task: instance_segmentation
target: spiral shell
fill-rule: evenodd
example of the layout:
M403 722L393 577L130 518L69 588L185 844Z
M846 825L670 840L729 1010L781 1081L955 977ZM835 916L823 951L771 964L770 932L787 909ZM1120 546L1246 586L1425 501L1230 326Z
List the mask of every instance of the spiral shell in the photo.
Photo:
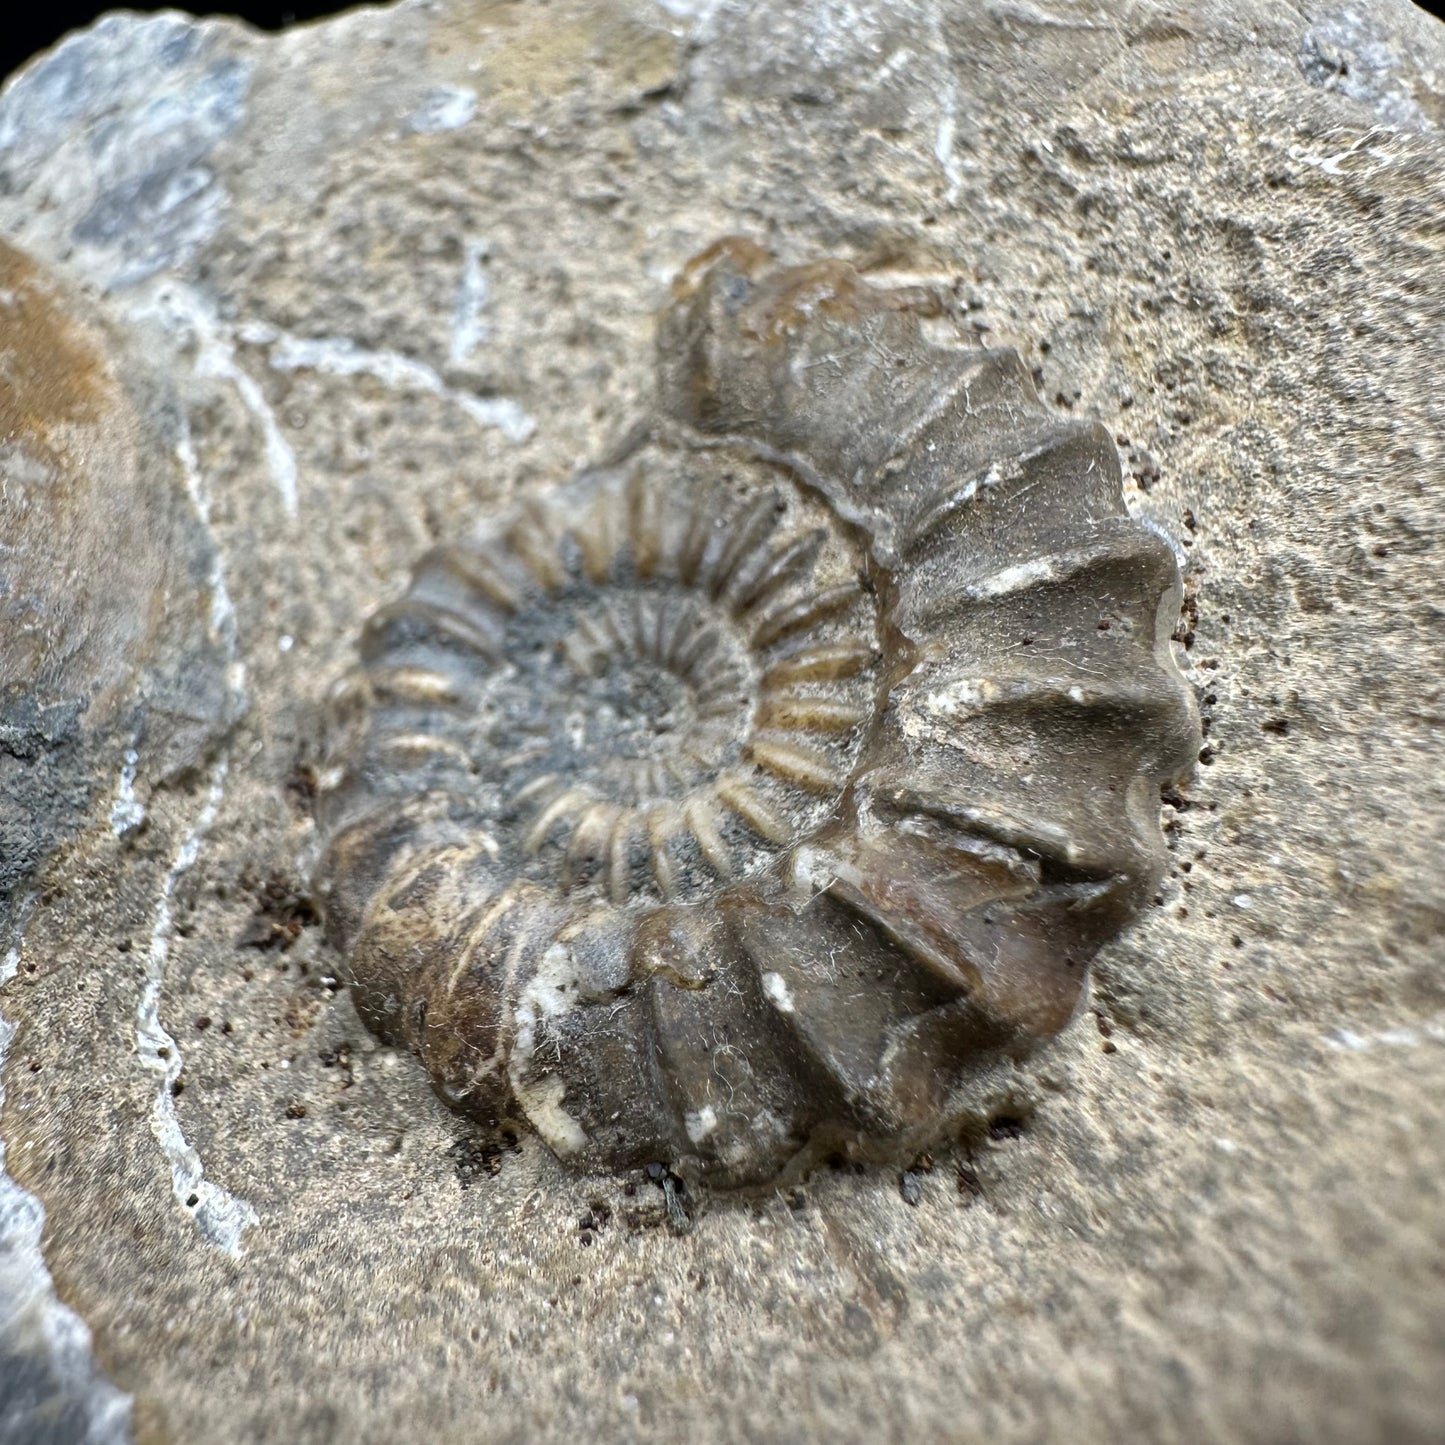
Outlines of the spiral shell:
M1199 747L1197 713L1168 651L1180 586L1171 545L1125 513L1113 442L1098 425L1057 418L1043 407L1017 355L933 339L937 303L927 290L874 288L839 260L786 268L746 241L724 240L690 264L659 327L658 413L623 455L422 559L405 594L366 623L360 670L336 689L331 759L318 807L327 843L321 889L361 1015L380 1036L417 1052L446 1102L489 1123L521 1113L564 1160L595 1169L669 1159L727 1186L762 1181L824 1144L883 1153L916 1149L948 1124L986 1068L1054 1036L1077 1010L1090 956L1150 895L1162 867L1158 786L1186 773Z

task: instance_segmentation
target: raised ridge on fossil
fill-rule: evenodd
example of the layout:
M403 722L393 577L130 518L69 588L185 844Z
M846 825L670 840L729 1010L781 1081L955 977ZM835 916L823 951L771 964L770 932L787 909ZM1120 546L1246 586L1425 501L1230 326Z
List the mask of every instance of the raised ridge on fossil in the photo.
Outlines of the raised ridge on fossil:
M659 326L658 413L622 455L421 559L405 596L376 612L363 631L360 668L338 686L318 812L327 845L320 875L330 928L367 1025L420 1055L443 1099L486 1122L523 1115L562 1158L588 1168L680 1161L723 1185L764 1181L824 1146L884 1154L921 1147L967 1104L971 1082L1061 1030L1080 1004L1090 955L1148 898L1162 867L1157 788L1188 771L1199 745L1197 713L1169 652L1180 582L1168 541L1126 515L1113 441L1099 426L1050 414L1016 355L933 338L937 301L927 289L872 287L840 260L783 268L752 244L729 238L690 263Z

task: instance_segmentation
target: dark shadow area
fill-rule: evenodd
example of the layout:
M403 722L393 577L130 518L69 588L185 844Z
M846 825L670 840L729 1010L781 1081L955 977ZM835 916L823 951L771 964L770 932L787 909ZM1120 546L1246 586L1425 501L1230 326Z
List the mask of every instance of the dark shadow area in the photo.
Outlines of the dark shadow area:
M0 77L7 77L38 52L52 47L70 31L87 26L110 9L121 8L150 14L167 9L189 9L184 5L134 3L109 5L89 0L63 2L38 8L34 12L8 15L0 30ZM200 8L196 13L233 15L256 27L270 30L348 9L349 5L308 0L254 0L250 3Z

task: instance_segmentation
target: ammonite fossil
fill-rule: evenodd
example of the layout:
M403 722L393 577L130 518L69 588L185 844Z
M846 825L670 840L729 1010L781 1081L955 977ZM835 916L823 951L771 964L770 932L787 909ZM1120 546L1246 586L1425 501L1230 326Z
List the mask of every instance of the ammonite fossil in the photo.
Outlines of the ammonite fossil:
M318 805L327 840L322 892L361 1015L378 1034L418 1053L446 1102L485 1121L523 1115L562 1159L590 1168L671 1160L725 1185L762 1181L824 1146L880 1154L917 1149L949 1123L985 1072L1058 1033L1080 1005L1090 955L1148 899L1162 866L1158 787L1187 771L1200 743L1195 708L1168 650L1180 580L1168 540L1126 516L1115 449L1102 427L1050 414L1016 354L959 342L927 290L874 288L839 260L782 268L749 242L723 241L690 264L660 325L657 417L623 455L422 559L406 594L367 622L360 670L337 690L335 744Z

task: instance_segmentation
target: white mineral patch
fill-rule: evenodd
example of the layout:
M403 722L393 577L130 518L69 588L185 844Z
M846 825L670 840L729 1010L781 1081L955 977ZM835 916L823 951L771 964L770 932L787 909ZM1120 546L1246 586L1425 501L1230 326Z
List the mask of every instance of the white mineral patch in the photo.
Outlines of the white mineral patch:
M791 1014L794 1010L794 1003L789 986L784 978L778 973L770 971L763 974L761 982L765 993L779 1011Z
M954 161L954 146L956 127L956 115L952 97L948 97L945 101L936 132L934 153L949 185L948 198L951 202L956 196L961 180Z
M438 85L429 90L421 105L406 118L406 129L418 134L428 134L458 129L470 121L476 112L477 94L471 88L446 85Z
M579 1152L587 1144L587 1135L579 1123L562 1106L566 1086L560 1076L550 1075L539 1080L520 1084L513 1078L514 1093L528 1120L549 1146L562 1157Z
M736 1162L746 1157L753 1146L746 1141L749 1130L757 1137L786 1138L792 1128L792 1122L765 1107L749 1117L747 1128L738 1132L731 1141L718 1149L718 1156L726 1161Z
M973 501L977 496L980 485L979 479L975 478L971 480L957 493L950 500L949 511L955 511ZM964 391L965 399L967 396L967 387Z
M704 1105L700 1110L687 1112L683 1121L689 1139L695 1144L699 1144L715 1130L718 1122L716 1112L711 1105Z
M979 600L993 599L1028 590L1038 584L1052 580L1057 575L1054 561L1048 557L1041 557L1027 562L1001 569L967 589L970 597Z
M958 115L962 98L955 68L949 63L948 48L939 11L935 5L929 12L931 49L938 76L939 116L934 141L934 156L942 171L947 185L945 198L949 205L955 204L965 184L964 167L958 153Z
M1000 695L997 685L986 679L962 679L943 687L929 690L921 695L918 705L923 711L936 716L955 718L969 718Z
M836 876L834 860L819 853L816 849L804 844L794 850L791 867L793 884L796 889L812 894L822 893L831 885Z
M522 992L517 1013L519 1032L522 1025L522 1017L524 1010L533 1022L560 1017L576 1006L581 982L568 947L561 943L553 943L545 951L532 978Z
M588 1142L582 1126L561 1106L566 1086L560 1077L539 1072L546 1062L547 1044L544 1029L546 1021L561 1017L575 1005L579 983L568 948L555 942L544 953L534 975L520 995L514 1014L516 1031L506 1069L516 1099L539 1134L560 1154L575 1153Z
M142 1063L161 1077L151 1114L151 1128L171 1169L173 1193L208 1241L234 1258L240 1255L243 1230L260 1222L254 1207L204 1177L204 1166L196 1150L187 1141L177 1114L173 1089L183 1069L181 1050L160 1019L160 1005L172 937L174 892L180 879L194 864L223 799L228 763L224 756L213 770L207 797L165 877L152 928L145 984L137 1010L136 1041Z
M707 19L717 7L721 0L658 0L660 8L676 19L692 21Z

